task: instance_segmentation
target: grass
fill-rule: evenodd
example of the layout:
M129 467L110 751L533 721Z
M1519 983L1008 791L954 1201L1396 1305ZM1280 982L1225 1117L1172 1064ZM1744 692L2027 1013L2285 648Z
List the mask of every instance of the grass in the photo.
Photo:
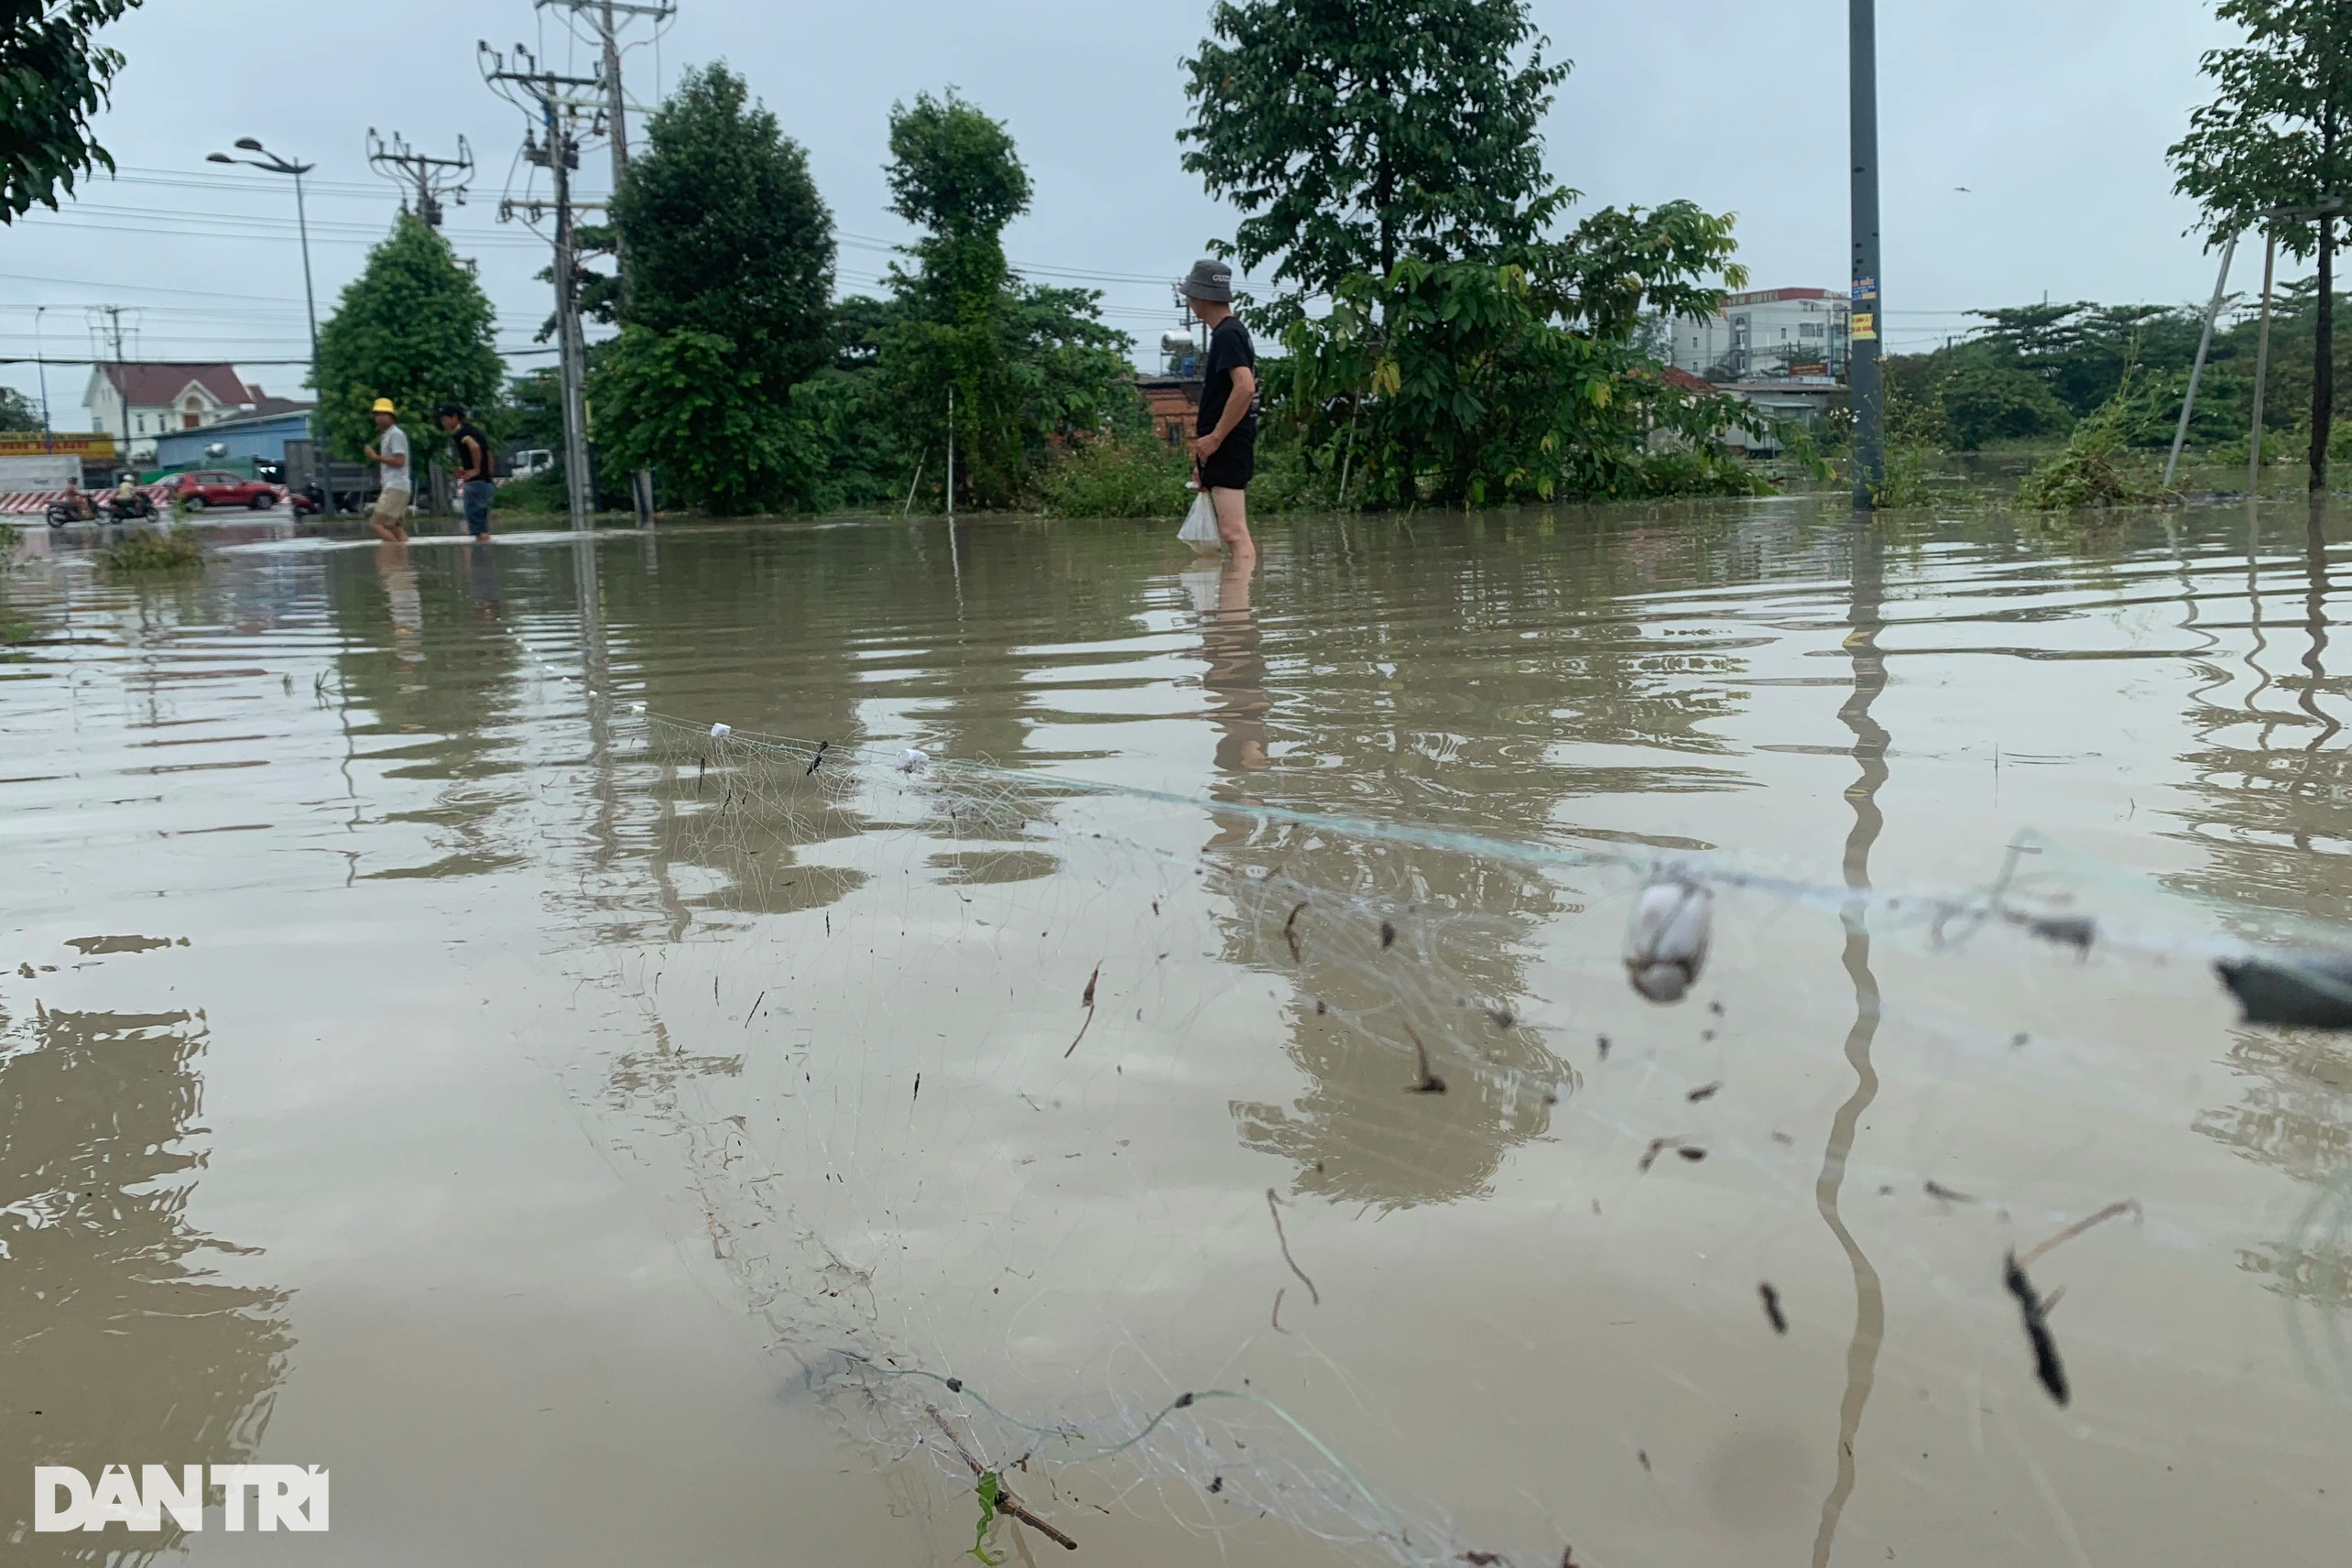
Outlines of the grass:
M137 531L97 551L98 561L112 571L125 572L173 572L202 567L208 552L192 531L174 529L167 531Z
M1105 437L1083 442L1055 458L1038 483L1038 508L1047 516L1061 517L1173 518L1181 517L1191 504L1189 457L1182 451L1146 438L1134 441Z

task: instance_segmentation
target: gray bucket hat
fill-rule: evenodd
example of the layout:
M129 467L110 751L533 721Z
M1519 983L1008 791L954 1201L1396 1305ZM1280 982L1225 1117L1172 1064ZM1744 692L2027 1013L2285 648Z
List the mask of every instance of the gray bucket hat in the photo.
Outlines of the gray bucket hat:
M1232 269L1230 264L1204 257L1195 262L1181 283L1181 290L1186 298L1229 304L1232 298Z

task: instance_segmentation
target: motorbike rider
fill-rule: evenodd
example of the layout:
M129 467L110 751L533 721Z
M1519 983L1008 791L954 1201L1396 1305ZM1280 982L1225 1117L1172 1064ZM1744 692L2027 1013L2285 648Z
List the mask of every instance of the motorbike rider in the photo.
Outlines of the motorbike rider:
M76 518L89 520L95 517L95 507L91 496L81 489L77 481L69 478L59 504L70 510Z

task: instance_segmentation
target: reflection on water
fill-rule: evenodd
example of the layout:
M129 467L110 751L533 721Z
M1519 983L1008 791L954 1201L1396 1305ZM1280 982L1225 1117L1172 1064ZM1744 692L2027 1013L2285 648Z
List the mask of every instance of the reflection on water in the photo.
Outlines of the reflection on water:
M1854 1019L1844 1041L1844 1055L1854 1074L1854 1087L1834 1116L1815 1189L1815 1203L1848 1260L1853 1275L1855 1311L1835 1455L1835 1481L1824 1505L1813 1558L1815 1568L1827 1565L1843 1513L1857 1483L1859 1427L1873 1388L1885 1329L1885 1301L1878 1272L1855 1237L1840 1204L1860 1120L1878 1095L1879 1081L1871 1052L1880 1019L1881 994L1870 963L1870 939L1862 909L1850 904L1842 915L1846 933L1842 962L1854 989ZM1870 890L1869 858L1885 823L1878 799L1889 778L1889 734L1871 714L1888 682L1886 659L1878 646L1884 584L1883 542L1869 522L1857 522L1852 528L1852 597L1846 647L1852 672L1852 689L1838 711L1838 719L1852 734L1857 777L1845 792L1854 816L1841 861L1845 885L1858 893Z
M126 1551L124 1535L33 1534L28 1502L30 1465L71 1465L94 1476L108 1464L239 1464L256 1454L292 1342L285 1323L285 1292L223 1281L223 1258L240 1250L190 1226L184 1212L201 1167L200 1060L211 1042L202 1024L185 1012L143 1015L37 1009L29 1018L0 1018L0 1461L11 1473L0 1494L0 1537L11 1563L145 1562L181 1543L176 1525Z

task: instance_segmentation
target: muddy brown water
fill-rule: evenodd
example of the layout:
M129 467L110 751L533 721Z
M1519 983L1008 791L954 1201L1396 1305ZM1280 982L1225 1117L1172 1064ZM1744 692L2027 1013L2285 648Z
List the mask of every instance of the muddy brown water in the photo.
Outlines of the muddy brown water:
M0 671L0 1541L28 1564L179 1550L199 1562L950 1564L975 1541L969 1475L917 1416L931 1403L996 1465L1022 1456L975 1395L1038 1429L1011 1483L1098 1563L1463 1561L1644 1564L2324 1562L2349 1528L2352 1047L2325 1034L2243 1027L2205 966L2216 942L2330 936L2346 916L2347 652L2333 625L2352 520L2284 503L2051 527L1993 514L1855 524L1836 501L1267 522L1255 580L1190 561L1168 525L822 523L362 546L229 528L200 579L124 584L62 548L9 574L5 615L36 630ZM30 1534L30 1466L250 1462L327 1465L332 1528L320 1534ZM716 723L889 759L901 750L1122 789L1008 830L977 785L953 826L817 795L798 763L696 739ZM1787 881L1724 890L1706 981L1680 1008L1639 1003L1615 967L1631 874L1572 861L1591 850L1711 855ZM2079 953L1992 929L1965 940L1842 896L1986 886L2023 828L2047 886L2131 940ZM2118 1199L2139 1205L2032 1266L2070 1388L2063 1408L2040 1385L2002 1258ZM1051 1463L1057 1422L1110 1447L1182 1393L1216 1388L1127 1456ZM1333 892L1301 920L1199 873L1256 869ZM1444 1094L1414 1094L1394 1049L1408 1032L1437 1037ZM1280 812L1347 816L1405 837L1322 833ZM1062 1558L1040 1535L999 1527L991 1549ZM1526 860L1465 851L1446 833L1529 845Z

